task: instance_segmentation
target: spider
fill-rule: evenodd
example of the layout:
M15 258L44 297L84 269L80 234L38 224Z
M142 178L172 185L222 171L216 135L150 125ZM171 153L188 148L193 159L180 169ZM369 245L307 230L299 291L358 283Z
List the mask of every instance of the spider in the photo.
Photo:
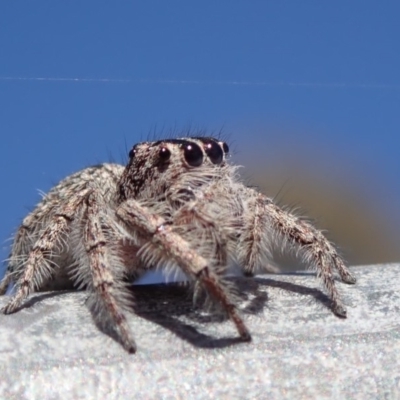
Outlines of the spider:
M90 293L88 303L96 322L113 330L119 342L130 353L136 352L136 345L125 315L130 308L129 282L139 277L147 271L159 268L184 272L197 289L203 290L220 306L235 325L242 341L251 341L251 336L237 308L237 300L232 289L225 278L228 266L234 262L241 266L245 275L251 276L260 269L269 271L272 244L278 243L302 257L314 268L331 300L333 313L346 318L346 311L334 281L335 269L344 283L354 284L355 280L333 246L322 233L308 222L280 208L268 197L242 183L238 174L238 167L229 163L229 146L218 138L195 136L138 143L130 151L127 166L108 163L89 167L67 177L49 191L31 213L24 219L15 236L6 273L0 284L0 295L4 295L10 283L15 282L15 294L1 311L5 314L17 312L31 291L65 288L71 282L75 288L86 288Z

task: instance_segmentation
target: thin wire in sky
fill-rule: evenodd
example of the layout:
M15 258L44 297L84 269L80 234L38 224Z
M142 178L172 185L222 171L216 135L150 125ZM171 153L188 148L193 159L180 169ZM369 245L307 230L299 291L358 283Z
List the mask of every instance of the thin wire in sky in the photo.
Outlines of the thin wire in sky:
M48 82L62 82L85 83L97 83L136 84L193 85L216 85L239 86L256 86L279 87L333 88L376 89L385 89L400 90L400 85L394 84L368 83L350 83L330 82L326 83L316 82L292 82L288 81L284 82L258 81L218 81L196 80L188 80L166 79L162 80L156 79L125 79L103 78L67 78L45 77L24 77L0 76L0 81L25 81Z

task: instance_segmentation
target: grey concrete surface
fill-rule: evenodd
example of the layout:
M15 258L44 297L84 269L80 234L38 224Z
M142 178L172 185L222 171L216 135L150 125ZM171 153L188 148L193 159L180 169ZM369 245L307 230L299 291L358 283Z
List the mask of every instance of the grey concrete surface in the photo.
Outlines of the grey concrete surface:
M268 275L258 276L254 279L238 278L236 282L243 297L243 316L254 337L251 343L238 343L233 325L214 314L192 309L190 296L182 287L161 285L136 288L137 312L128 315L138 346L136 355L126 354L121 346L95 326L85 303L86 294L82 292L67 292L39 293L32 295L23 309L10 316L0 315L0 399L223 399L227 398L252 399L400 399L400 264L351 268L359 280L355 287L338 283L348 309L348 319L339 319L333 315L316 279L312 273ZM0 306L5 304L7 297L1 297Z

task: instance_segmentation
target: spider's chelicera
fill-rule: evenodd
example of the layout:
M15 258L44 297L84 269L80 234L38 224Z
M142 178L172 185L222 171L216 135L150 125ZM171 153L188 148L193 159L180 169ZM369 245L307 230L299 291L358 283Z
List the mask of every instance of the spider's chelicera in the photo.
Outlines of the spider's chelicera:
M7 315L19 309L23 300L33 291L63 287L69 282L89 290L89 304L98 323L115 330L119 340L128 352L135 352L136 346L125 315L130 307L130 295L127 282L151 269L164 268L168 270L179 269L221 305L235 325L241 338L246 341L252 338L238 311L235 296L224 278L231 262L240 265L247 276L259 270L267 271L271 258L271 244L278 242L305 258L316 270L332 302L333 312L343 318L347 314L335 285L334 276L335 270L345 284L356 282L332 245L323 234L309 223L280 208L269 198L242 183L235 167L228 162L229 146L225 143L213 137L187 137L139 143L131 149L126 167L115 164L103 164L87 168L66 178L53 188L24 220L16 233L6 273L0 285L0 294L4 294L12 281L17 285L15 295L1 311Z

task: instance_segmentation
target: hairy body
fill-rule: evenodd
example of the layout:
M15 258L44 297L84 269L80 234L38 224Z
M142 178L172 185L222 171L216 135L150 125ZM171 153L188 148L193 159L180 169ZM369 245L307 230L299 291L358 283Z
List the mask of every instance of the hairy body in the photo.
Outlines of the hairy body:
M2 311L7 314L18 310L23 300L34 290L85 286L90 293L89 305L97 322L115 330L119 341L128 352L135 352L136 346L125 316L130 307L131 300L127 282L140 276L148 270L160 268L181 270L213 299L221 305L235 325L241 338L247 342L251 337L237 309L237 300L232 289L225 279L228 266L233 262L240 265L246 275L252 275L257 270L269 270L272 246L277 243L304 258L315 269L332 301L332 309L337 316L346 317L346 311L335 284L334 277L335 270L343 282L355 284L355 280L349 272L333 246L324 235L309 223L280 208L269 198L242 183L237 173L237 167L228 162L229 149L226 143L210 137L187 137L140 143L131 148L129 161L126 167L115 164L104 164L87 168L66 178L53 188L24 220L15 237L5 276L0 284L0 294L4 294L11 281L16 282L16 293Z

